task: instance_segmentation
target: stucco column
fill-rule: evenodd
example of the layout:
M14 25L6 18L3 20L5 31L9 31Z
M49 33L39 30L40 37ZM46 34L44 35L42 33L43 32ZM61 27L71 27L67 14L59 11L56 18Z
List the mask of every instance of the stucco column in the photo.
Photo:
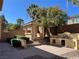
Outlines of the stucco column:
M77 40L77 50L79 50L79 40Z
M39 30L41 38L45 37L44 36L44 27L43 26L39 26Z
M2 35L3 31L2 26L2 20L0 18L0 42L2 39Z
M32 40L35 40L36 38L37 30L37 26L34 22L32 25Z

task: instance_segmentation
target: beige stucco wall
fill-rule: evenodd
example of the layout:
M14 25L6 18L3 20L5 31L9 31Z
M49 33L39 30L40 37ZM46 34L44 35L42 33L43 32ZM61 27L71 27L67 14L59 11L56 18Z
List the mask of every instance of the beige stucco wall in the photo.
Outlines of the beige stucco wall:
M77 40L77 50L79 50L79 40Z
M60 40L58 39L60 38L50 38L50 44L52 45L56 45L60 46L61 44ZM53 43L53 41L54 39L56 43Z
M61 43L61 42L57 37L56 41L56 45L59 45L60 47Z
M42 39L44 35L43 36L44 32L43 27L41 26L37 26L39 25L35 24L35 22L31 22L33 23L29 23L24 26L25 34L26 37L30 37L32 41L33 40L37 40L38 39L37 36L38 30L40 33L40 39ZM27 33L28 28L31 28L31 33Z
M65 41L65 46L71 48L75 48L75 46L76 46L74 41L72 39L68 39L66 40Z
M79 42L78 44L79 41L78 41L74 39L64 39L65 41L65 47L72 48L76 50L79 49L79 44L78 46ZM50 38L50 44L52 45L63 46L61 44L61 40L64 40L61 38ZM53 43L53 40L55 40L55 43Z
M28 35L31 39L32 37L32 40L35 40L36 39L37 29L38 28L34 21L32 22L31 22L27 24L24 26L25 34L26 38ZM28 28L31 28L31 33L27 33Z

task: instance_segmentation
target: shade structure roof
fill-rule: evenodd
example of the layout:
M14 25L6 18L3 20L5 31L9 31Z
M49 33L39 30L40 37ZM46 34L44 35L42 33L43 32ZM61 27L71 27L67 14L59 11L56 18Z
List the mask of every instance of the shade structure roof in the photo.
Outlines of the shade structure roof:
M0 12L2 10L3 0L0 0Z

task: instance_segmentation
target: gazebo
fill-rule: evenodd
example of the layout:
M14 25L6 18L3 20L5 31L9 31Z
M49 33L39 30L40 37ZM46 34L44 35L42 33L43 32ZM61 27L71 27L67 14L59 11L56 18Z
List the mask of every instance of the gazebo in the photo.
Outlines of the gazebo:
M0 12L2 10L3 0L0 0Z

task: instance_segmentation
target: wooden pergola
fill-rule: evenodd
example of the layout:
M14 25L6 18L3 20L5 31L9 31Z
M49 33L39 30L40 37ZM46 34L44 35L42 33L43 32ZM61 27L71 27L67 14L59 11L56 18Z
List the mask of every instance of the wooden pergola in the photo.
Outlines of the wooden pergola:
M0 12L2 10L3 0L0 0Z

